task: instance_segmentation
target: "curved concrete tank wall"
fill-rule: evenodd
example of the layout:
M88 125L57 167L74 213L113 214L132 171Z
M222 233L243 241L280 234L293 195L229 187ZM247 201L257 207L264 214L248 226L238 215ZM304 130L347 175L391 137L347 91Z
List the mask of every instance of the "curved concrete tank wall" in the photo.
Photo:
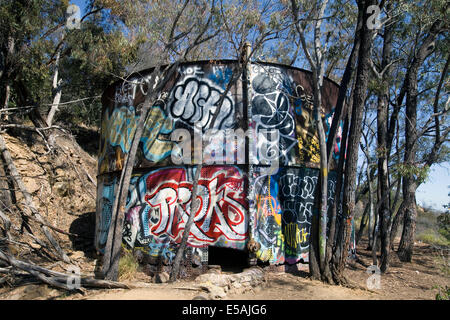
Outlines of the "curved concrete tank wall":
M201 255L207 245L245 250L251 238L258 259L272 264L295 263L302 260L307 262L311 216L318 212L314 207L314 191L318 181L319 151L318 139L313 123L311 73L297 68L267 63L252 63L249 68L248 81L237 80L226 95L214 125L214 129L251 132L249 142L238 141L231 145L220 139L205 139L206 130L211 126L211 117L221 96L225 91L237 67L237 61L209 61L182 64L162 92L149 113L139 147L126 207L126 219L123 232L123 245L141 248L151 256L161 258L170 263L174 256L189 215L191 189L193 184L195 157L188 163L179 164L171 154L176 150L170 136L178 129L185 129L192 133L197 122L196 132L203 132L204 149L217 158L214 164L203 167L198 189L201 206L197 213L188 242L193 251ZM114 196L125 156L131 147L131 137L135 131L150 71L146 70L129 78L129 82L116 82L104 92L99 162L96 237L95 242L97 249L102 253L106 242ZM328 134L339 87L329 79L324 79L323 92L323 120ZM276 131L276 140L267 139L266 151L278 146L278 170L269 173L256 135L265 130ZM332 169L329 175L329 200L333 202L336 174ZM340 146L339 134L332 158L337 159ZM196 154L199 145L192 145L192 155ZM220 162L217 154L223 155Z

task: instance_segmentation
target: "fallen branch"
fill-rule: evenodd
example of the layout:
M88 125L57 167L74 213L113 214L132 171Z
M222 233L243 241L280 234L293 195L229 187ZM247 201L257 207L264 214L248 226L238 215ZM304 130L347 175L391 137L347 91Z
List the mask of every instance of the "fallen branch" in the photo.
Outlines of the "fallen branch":
M70 263L70 259L68 257L54 238L45 224L47 224L37 210L33 203L32 197L26 188L13 162L11 155L8 150L5 142L2 136L0 134L0 150L7 165L10 174L23 195L26 205L30 210L32 214L41 224L41 228L46 237L57 252L59 257L66 263Z
M74 278L73 274L69 275L64 273L55 271L30 263L19 260L7 254L0 250L0 259L8 263L10 267L0 269L0 273L13 273L19 276L26 276L30 274L45 283L58 288L70 291L81 289L79 288L74 288L67 284ZM119 282L102 280L86 277L80 277L80 287L102 288L113 289L129 289L128 285ZM15 268L26 272L25 273L14 269Z
M11 227L11 222L9 218L7 217L5 213L3 213L0 209L0 220L2 220L5 228L5 231L7 239L11 239L9 232L9 231Z
M0 125L0 129L4 129L11 128L26 130L30 131L39 132L47 130L56 129L63 131L65 134L68 131L59 126L54 125L46 127L38 127L40 128L23 125L17 124L2 124L4 125Z

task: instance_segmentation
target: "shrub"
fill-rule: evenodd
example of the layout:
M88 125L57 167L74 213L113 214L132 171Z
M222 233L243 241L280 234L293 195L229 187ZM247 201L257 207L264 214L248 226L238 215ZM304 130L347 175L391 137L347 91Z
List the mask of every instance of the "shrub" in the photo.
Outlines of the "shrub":
M433 229L427 229L420 234L418 234L416 239L420 241L424 242L428 244L443 246L448 246L450 245L450 241L440 234L436 233Z
M450 300L450 287L446 286L445 287L437 286L438 287L434 287L440 291L436 294L436 300Z
M130 251L126 251L121 257L119 261L119 281L128 280L132 279L137 271L139 266L139 263Z
M450 214L449 212L446 212L441 214L437 217L438 229L439 227L439 233L449 241L450 241Z

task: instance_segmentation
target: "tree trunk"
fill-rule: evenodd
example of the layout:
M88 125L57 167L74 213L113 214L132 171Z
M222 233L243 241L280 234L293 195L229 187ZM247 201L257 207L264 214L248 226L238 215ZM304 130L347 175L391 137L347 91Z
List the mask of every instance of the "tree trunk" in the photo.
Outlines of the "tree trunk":
M416 207L416 200L415 195L417 187L417 183L413 174L408 171L403 180L403 192L404 214L404 219L402 236L398 250L398 255L401 261L407 262L411 262L413 249L416 224L416 218L417 214ZM414 168L416 164L417 142L416 143L417 133L416 129L417 121L417 69L410 73L409 85L407 92L405 127L405 149L404 164L410 169Z
M343 274L349 246L350 242L352 221L354 217L355 207L356 178L358 157L359 146L361 135L362 119L367 93L368 83L370 75L369 70L369 62L372 50L373 35L373 31L369 30L366 22L369 17L367 10L368 6L373 5L376 1L358 1L358 7L363 10L363 23L361 35L361 41L353 101L352 110L352 116L348 138L348 142L346 158L345 171L343 203L343 228L342 248L336 267L340 280L346 282Z
M54 96L52 105L47 117L46 122L48 126L52 126L54 116L57 110L58 110L59 104L61 98L62 92L61 83L62 85L62 79L58 80L59 68L60 51L58 51L56 58L55 64L55 68L53 80L53 88Z
M191 201L190 212L189 217L184 229L181 241L178 247L176 255L174 259L173 265L170 276L170 282L176 281L179 272L181 261L184 255L185 250L189 236L191 228L194 222L195 215L197 211L197 201L196 201L198 189L198 180L200 179L201 173L203 166L203 160L204 159L200 158L200 163L196 167L196 171L193 183ZM221 107L226 96L237 79L241 77L242 72L243 68L238 68L238 70L233 70L233 75L228 84L225 90L221 95L220 99L217 103L217 108L211 119L211 122L208 129L213 129L216 120L219 113L220 113ZM244 62L246 64L250 56L250 48L246 47L249 48L244 51L247 56ZM199 130L201 131L201 127Z
M416 183L408 181L406 184L408 187L404 201L405 205L404 214L403 230L401 239L397 253L401 261L406 262L411 262L412 258L414 242L415 235L417 214L415 193L416 191Z
M418 88L418 73L420 67L428 56L433 52L435 40L443 25L442 21L439 20L434 22L430 29L429 33L420 46L414 57L405 79L406 89L406 105L405 128L405 148L404 163L408 171L416 167L417 139L418 139L417 126L417 110ZM415 193L418 187L417 180L410 171L405 176L403 182L403 198L405 210L404 222L402 236L397 253L401 261L411 262L414 243L416 220L417 214Z
M125 206L129 188L133 166L138 146L143 133L144 124L147 118L148 112L157 96L157 93L164 87L176 70L180 61L170 66L162 80L158 82L160 78L160 66L153 71L152 77L153 81L149 84L149 88L156 86L155 89L147 94L143 105L135 133L132 139L132 144L129 152L126 156L115 198L113 205L111 217L111 223L109 228L102 268L99 276L109 280L117 280L118 276L118 270L122 239L123 223L125 216Z
M363 232L366 226L368 221L367 221L368 219L370 224L370 214L368 218L367 218L369 211L370 203L369 205L369 201L366 205L361 218L360 226L356 235L355 242L357 246L359 242L359 241L362 237ZM368 229L371 230L370 229L370 225ZM370 231L369 230L369 235L370 233Z
M393 220L391 231L390 240L391 250L394 250L394 243L400 224L403 222L405 209L404 208L403 201Z
M194 222L195 216L200 204L200 200L197 200L198 182L201 176L201 172L203 167L202 163L202 159L200 159L201 163L196 166L196 170L192 188L192 192L190 210L189 217L184 229L181 241L178 247L176 256L173 263L173 267L170 276L170 282L176 281L179 271L182 258L183 260L184 253L190 233L191 228Z
M391 221L389 179L388 164L390 151L387 147L388 116L389 108L389 85L385 82L389 81L390 70L389 63L391 63L392 39L392 32L393 24L390 23L385 25L384 34L384 38L382 62L381 66L382 70L382 92L378 97L377 117L378 167L379 211L381 251L381 258L380 269L383 273L387 271L389 265L390 243L390 231L389 229ZM389 12L390 7L389 3L387 7Z

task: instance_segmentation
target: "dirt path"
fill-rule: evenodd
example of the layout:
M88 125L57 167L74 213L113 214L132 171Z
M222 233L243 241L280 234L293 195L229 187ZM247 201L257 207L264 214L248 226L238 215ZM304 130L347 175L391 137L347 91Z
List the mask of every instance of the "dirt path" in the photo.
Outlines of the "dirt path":
M228 294L225 299L236 300L240 299L247 300L319 300L326 299L333 300L337 299L350 300L366 299L373 300L434 299L438 290L435 286L450 286L450 278L443 268L445 263L437 250L433 249L430 245L417 243L412 263L401 263L394 253L391 263L391 267L387 274L381 275L380 282L380 289L366 290L344 288L346 287L329 285L308 278L305 272L299 271L295 273L273 272L268 273L268 279L266 287L242 294ZM126 290L119 290L115 292L99 293L83 297L87 299L192 299L202 292L179 288L190 288L195 284L191 282L182 282L177 284L151 284L149 288ZM358 256L359 260L349 265L345 271L346 277L363 288L367 288L367 280L370 276L366 271L371 262L371 252L363 249L359 249ZM363 242L359 245L363 248L367 245Z
M348 265L345 272L347 278L363 289L351 289L340 286L329 285L308 278L308 274L304 271L297 271L292 273L278 272L267 272L267 281L265 287L259 287L242 294L228 293L224 300L337 300L357 300L361 299L376 300L400 300L409 299L434 300L438 291L437 286L450 286L450 278L448 272L448 255L445 262L437 249L429 245L417 243L412 263L402 263L396 259L394 253L389 272L381 276L380 289L367 290L367 280L370 275L366 271L371 262L371 252L362 249L358 250L358 260ZM161 284L149 283L148 278L144 273L139 273L129 284L142 287L128 290L119 289L113 290L88 290L84 295L80 294L67 295L66 293L40 285L23 286L12 290L0 292L0 299L44 299L99 300L191 300L200 295L207 297L206 292L196 288L197 283L193 281L182 281L171 284ZM361 243L359 248L364 248L365 244Z

